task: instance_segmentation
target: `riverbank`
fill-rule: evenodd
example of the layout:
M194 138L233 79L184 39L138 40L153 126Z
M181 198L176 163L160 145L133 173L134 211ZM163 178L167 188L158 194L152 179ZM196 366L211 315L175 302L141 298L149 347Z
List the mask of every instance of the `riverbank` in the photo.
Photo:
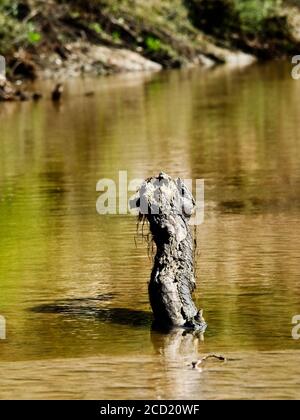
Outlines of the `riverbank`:
M7 66L6 71L7 79L14 82L21 79L52 78L62 80L83 74L98 75L132 71L158 71L164 68L177 68L189 66L202 66L209 67L224 63L237 64L248 64L258 59L269 59L280 58L299 53L300 49L300 35L299 30L300 8L291 1L269 0L216 0L212 2L208 0L123 0L116 2L112 0L94 0L87 3L80 0L66 1L51 0L46 2L37 0L4 1L0 5L0 54L5 55ZM3 81L0 93L1 99L15 99L14 85L5 86Z

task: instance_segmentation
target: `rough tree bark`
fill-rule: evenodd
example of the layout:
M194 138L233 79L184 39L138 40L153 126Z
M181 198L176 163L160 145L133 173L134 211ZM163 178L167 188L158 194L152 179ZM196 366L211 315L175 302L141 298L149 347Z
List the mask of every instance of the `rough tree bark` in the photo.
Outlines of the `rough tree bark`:
M182 327L197 330L205 330L206 324L202 315L202 310L198 310L192 298L192 294L196 287L194 267L194 244L189 225L189 220L195 209L195 200L181 179L174 180L162 172L158 177L150 178L143 183L139 191L137 205L140 211L140 217L145 218L149 221L151 232L156 245L157 251L149 285L149 296L156 323L160 325Z

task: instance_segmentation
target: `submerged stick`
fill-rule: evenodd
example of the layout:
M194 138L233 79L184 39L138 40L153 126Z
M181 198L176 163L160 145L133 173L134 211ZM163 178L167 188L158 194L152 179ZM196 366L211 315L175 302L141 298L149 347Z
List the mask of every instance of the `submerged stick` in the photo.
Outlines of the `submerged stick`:
M140 208L140 218L149 220L150 228L157 250L149 286L149 297L156 323L160 325L181 327L203 331L207 327L202 315L202 310L198 310L193 300L192 295L196 287L194 265L194 249L193 239L189 225L189 220L195 209L195 200L181 179L174 180L162 172L158 177L152 177L145 181L140 188L136 205Z
M200 359L196 362L192 362L192 368L194 369L198 368L205 362L210 359L213 359L218 360L223 362L227 362L227 358L224 356L215 354L211 354L206 356L201 359Z

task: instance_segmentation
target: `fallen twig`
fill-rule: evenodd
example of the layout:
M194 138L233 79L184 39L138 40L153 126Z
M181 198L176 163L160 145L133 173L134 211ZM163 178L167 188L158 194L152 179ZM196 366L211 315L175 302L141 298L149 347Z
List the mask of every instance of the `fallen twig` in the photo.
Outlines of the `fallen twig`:
M216 359L223 362L227 362L227 358L225 356L213 354L211 354L202 358L195 362L192 362L192 366L194 370L195 369L199 367L202 364L209 359Z

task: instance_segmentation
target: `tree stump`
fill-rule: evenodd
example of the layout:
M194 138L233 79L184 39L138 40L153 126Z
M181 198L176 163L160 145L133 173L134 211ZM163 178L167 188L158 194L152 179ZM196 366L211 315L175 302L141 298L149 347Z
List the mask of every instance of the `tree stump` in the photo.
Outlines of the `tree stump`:
M195 209L195 200L181 179L174 180L162 172L158 177L149 178L142 185L138 194L137 206L139 207L140 217L148 220L157 251L155 257L149 287L149 297L156 324L171 327L182 327L195 330L205 330L206 324L202 315L202 310L198 310L193 300L192 295L196 287L194 264L194 243L189 224L189 220Z

